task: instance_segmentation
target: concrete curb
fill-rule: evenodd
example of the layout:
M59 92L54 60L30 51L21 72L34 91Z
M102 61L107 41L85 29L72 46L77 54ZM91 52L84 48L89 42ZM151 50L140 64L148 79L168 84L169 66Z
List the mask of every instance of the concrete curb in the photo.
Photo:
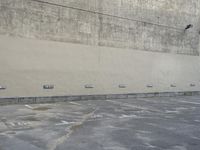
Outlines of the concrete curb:
M143 98L162 97L167 97L186 96L191 96L200 95L200 91L189 91L187 92L170 92L152 93L139 93L121 94L115 94L97 95L88 95L70 96L58 96L40 97L19 97L5 98L1 98L0 96L0 105L6 105L23 104L34 104L51 103L62 102L73 101L77 101L94 100L98 100L117 99L126 99L139 98Z

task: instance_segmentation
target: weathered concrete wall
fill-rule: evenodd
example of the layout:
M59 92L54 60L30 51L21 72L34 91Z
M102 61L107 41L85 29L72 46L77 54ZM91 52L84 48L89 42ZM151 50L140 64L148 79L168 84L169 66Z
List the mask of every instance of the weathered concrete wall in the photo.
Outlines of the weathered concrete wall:
M77 95L104 94L142 93L161 92L194 91L200 91L200 70L199 43L199 4L200 0L145 0L141 1L133 0L50 0L44 2L33 0L0 0L0 86L5 86L6 90L0 90L0 97L31 96ZM47 84L51 84L56 87L51 90L44 90L42 86ZM184 33L184 29L189 23L195 26ZM84 86L89 84L95 87L88 89ZM119 85L125 85L127 88L119 88Z
M139 0L40 0L0 0L0 33L15 36L16 36L48 40L52 40L85 44L123 48L127 48L136 50L140 50L161 52L194 55L199 55L198 47L199 45L199 20L200 0ZM191 23L194 27L186 32L184 32L184 28Z

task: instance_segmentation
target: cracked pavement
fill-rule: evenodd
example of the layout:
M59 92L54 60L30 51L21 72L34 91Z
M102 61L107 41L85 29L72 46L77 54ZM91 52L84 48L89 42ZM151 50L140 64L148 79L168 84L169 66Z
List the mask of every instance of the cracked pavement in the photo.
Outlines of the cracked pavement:
M190 97L172 97L125 99L114 100L76 101L63 103L47 104L23 105L18 105L0 106L0 150L84 150L200 150L200 96L192 96Z

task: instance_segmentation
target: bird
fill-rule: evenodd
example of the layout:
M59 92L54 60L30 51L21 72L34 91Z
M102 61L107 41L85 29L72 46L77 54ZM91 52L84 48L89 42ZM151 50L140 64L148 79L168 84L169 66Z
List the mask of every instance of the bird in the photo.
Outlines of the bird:
M193 26L194 25L190 24L186 26L185 31L193 27Z

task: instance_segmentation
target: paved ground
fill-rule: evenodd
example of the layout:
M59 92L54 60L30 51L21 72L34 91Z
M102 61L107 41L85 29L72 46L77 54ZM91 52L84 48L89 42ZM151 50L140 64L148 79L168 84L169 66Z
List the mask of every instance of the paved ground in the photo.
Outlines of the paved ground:
M83 150L200 150L200 97L191 97L163 98L144 98L125 100L89 101L85 101L62 103L52 104L30 105L0 106L0 150Z

